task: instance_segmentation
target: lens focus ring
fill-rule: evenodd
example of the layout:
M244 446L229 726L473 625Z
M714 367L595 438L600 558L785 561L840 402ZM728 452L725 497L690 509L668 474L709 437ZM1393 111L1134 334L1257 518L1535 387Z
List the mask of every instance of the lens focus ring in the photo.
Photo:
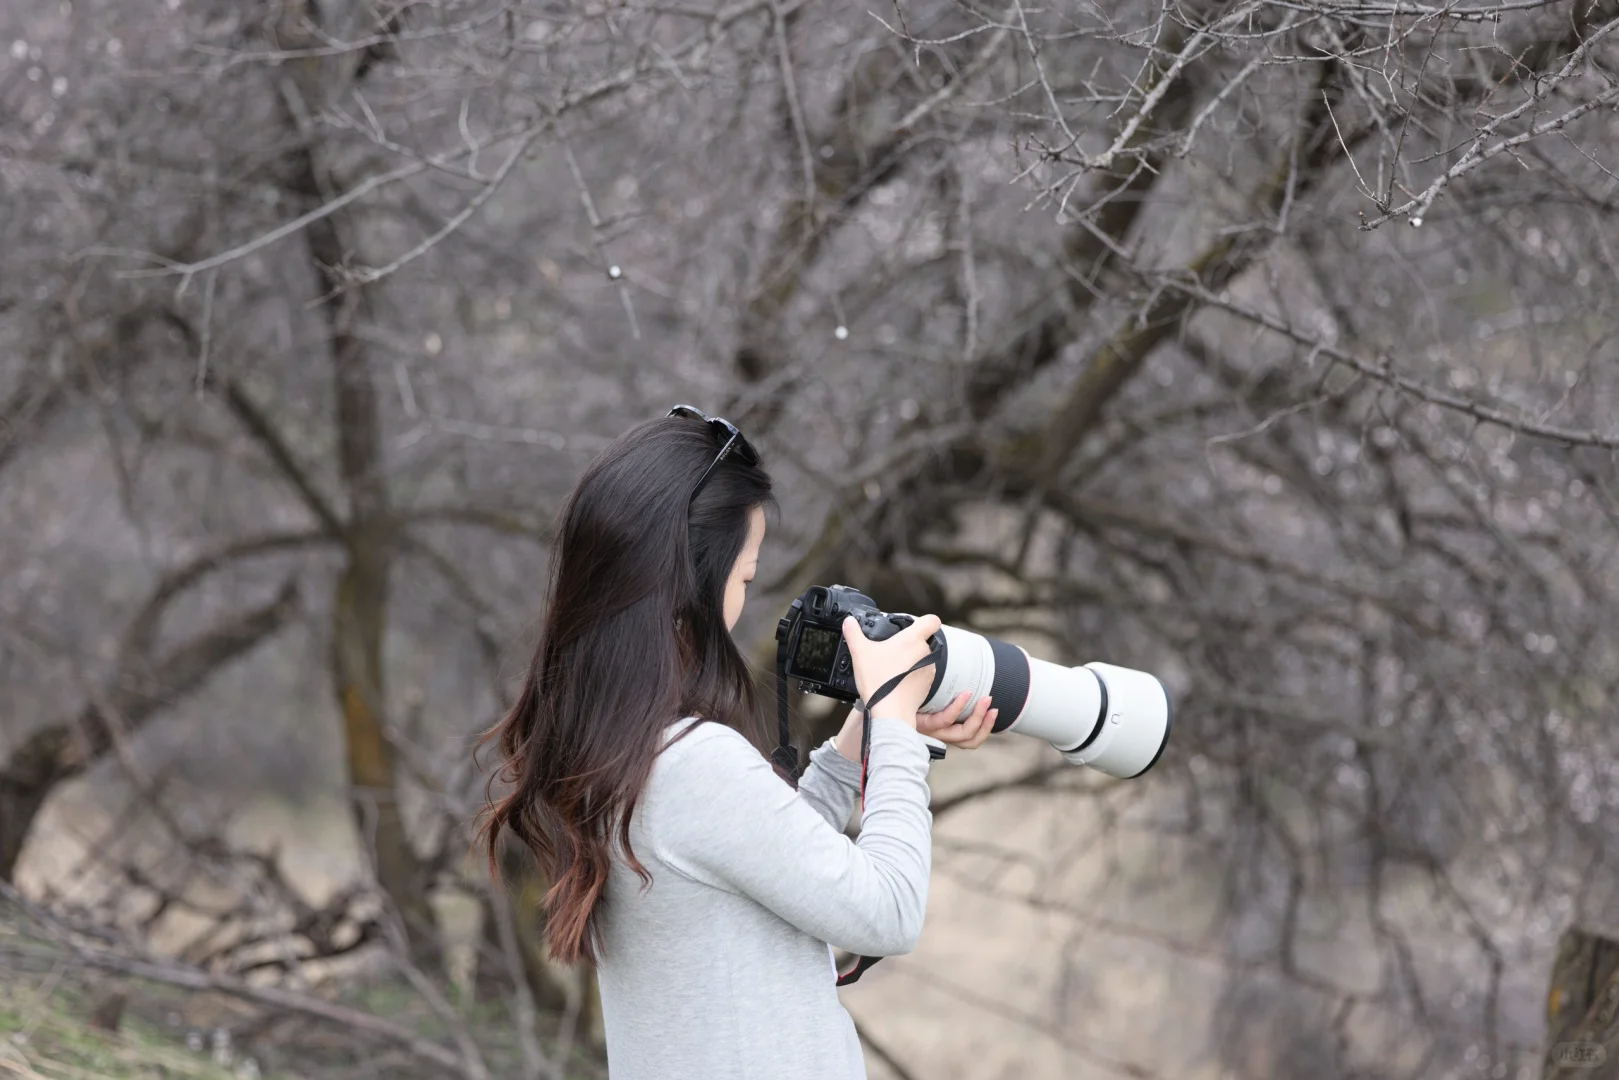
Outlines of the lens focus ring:
M993 731L997 733L1003 731L1018 719L1027 701L1030 685L1030 670L1027 656L1020 648L1000 639L985 635L993 656L994 670L990 691L993 707L999 710Z

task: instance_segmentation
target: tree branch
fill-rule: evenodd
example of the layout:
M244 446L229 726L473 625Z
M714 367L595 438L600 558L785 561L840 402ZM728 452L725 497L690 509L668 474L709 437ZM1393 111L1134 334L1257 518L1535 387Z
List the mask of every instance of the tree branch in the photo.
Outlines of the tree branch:
M195 690L214 672L250 650L283 626L296 610L298 593L290 580L269 603L188 640L157 664L122 671L109 688L74 717L36 731L14 748L0 771L0 881L9 880L33 820L51 789L61 781L81 772L113 745L115 739L139 727L161 709Z
M190 990L216 992L284 1011L301 1014L396 1042L417 1057L474 1080L477 1075L461 1055L402 1026L371 1013L281 987L254 985L241 979L175 963L126 954L106 947L90 945L71 927L29 902L8 883L0 880L0 895L26 913L54 942L68 950L77 962L87 967Z
M1289 321L1245 306L1195 282L1167 280L1164 288L1186 296L1205 306L1222 310L1282 335L1320 356L1369 378L1423 401L1469 417L1479 422L1569 446L1585 446L1611 450L1619 449L1619 433L1552 425L1509 412L1497 406L1434 387L1396 371L1391 356L1374 362L1340 349L1298 329Z

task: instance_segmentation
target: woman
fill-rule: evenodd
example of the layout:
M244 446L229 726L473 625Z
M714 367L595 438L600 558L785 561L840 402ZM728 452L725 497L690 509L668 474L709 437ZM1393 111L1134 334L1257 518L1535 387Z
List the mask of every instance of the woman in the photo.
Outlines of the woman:
M873 708L862 831L855 842L842 833L861 787L859 711L812 756L796 788L768 762L769 729L757 709L749 669L732 638L764 540L772 485L751 446L730 423L682 406L619 437L585 472L563 510L555 543L550 599L537 649L517 703L495 731L507 793L488 807L482 832L492 860L504 831L526 844L553 885L546 896L548 938L555 959L596 964L613 1080L847 1080L866 1076L853 1023L838 1002L830 946L873 956L912 950L922 927L931 864L925 735L971 749L987 739L996 715L985 698L958 724L966 695L936 714L917 716L931 683L931 668L912 674ZM928 615L885 642L869 642L851 621L844 627L862 700L924 656L939 619Z

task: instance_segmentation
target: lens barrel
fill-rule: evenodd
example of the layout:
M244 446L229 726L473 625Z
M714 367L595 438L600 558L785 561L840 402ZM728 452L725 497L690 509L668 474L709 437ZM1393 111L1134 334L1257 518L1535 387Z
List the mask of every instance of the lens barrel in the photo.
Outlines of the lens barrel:
M1048 741L1069 760L1120 778L1140 776L1155 764L1167 742L1172 723L1170 700L1160 681L1148 673L1101 663L1069 668L1031 657L1023 649L1004 641L946 625L942 631L946 646L924 711L937 711L963 690L972 695L961 715L965 716L979 698L988 695L1000 711L995 730L1016 732Z

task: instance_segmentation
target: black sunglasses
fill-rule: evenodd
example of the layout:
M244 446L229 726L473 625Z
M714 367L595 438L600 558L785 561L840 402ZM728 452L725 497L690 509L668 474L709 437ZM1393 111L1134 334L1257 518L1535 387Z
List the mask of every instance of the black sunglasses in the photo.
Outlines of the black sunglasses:
M721 445L717 455L701 476L691 494L690 499L694 499L721 461L734 454L743 464L753 466L759 463L759 455L752 445L734 424L722 417L711 417L690 405L676 405L665 415L696 419L704 422Z

